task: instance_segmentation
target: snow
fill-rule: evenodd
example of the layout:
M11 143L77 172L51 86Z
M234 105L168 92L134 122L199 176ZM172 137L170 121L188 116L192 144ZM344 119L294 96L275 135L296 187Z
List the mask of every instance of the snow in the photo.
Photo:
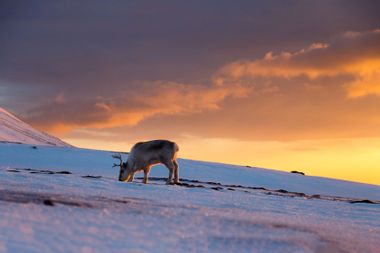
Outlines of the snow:
M153 167L149 184L143 185L140 178L131 183L117 182L118 170L111 167L113 163L111 152L64 147L38 146L34 149L31 145L2 143L0 147L0 252L287 252L377 252L380 247L380 205L360 203L352 204L351 200L367 199L377 203L380 199L380 186L301 175L263 169L179 159L180 173L183 185L165 185L161 178L168 176L167 170L161 166ZM308 194L304 196L278 192L278 189ZM320 194L322 198L310 198L314 194ZM266 189L252 189L259 186ZM128 154L122 154L125 160Z
M181 176L188 179L217 182L225 184L236 184L246 186L252 186L263 187L271 189L283 189L294 192L302 192L308 194L314 194L380 200L380 187L373 185L318 177L304 176L297 174L260 168L249 168L242 166L179 159L181 166ZM115 152L73 148L59 148L43 146L33 149L31 145L3 144L0 147L0 167L13 167L58 170L70 170L72 173L96 175L117 178L117 170L112 168L112 164L116 162L111 156ZM157 165L151 173L150 177L167 177L167 169L161 165ZM127 159L127 154L123 154L123 160Z
M70 146L70 145L53 136L47 134L39 131L35 129L26 123L22 121L12 114L4 109L5 108L0 107L0 142L12 142L28 144L37 145L62 146Z

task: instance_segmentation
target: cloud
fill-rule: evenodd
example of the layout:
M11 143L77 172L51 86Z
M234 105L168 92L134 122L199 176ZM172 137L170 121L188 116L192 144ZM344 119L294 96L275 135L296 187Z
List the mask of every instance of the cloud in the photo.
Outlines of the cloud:
M279 53L269 52L261 59L234 61L215 71L208 83L193 84L170 81L137 81L121 86L112 93L101 96L77 98L61 92L53 100L34 109L29 113L28 119L31 123L46 130L62 132L80 128L95 129L132 127L152 129L142 122L154 122L154 127L159 125L163 128L170 129L170 121L176 125L173 129L182 132L195 132L199 135L213 135L257 139L286 139L359 136L370 136L378 126L378 121L372 116L373 110L379 103L373 100L351 103L347 98L356 98L371 95L380 95L379 81L380 33L379 29L366 32L347 32L333 38L325 43L316 43L292 53L286 52ZM353 126L342 130L342 126ZM242 98L246 98L230 100L227 98Z
M352 70L356 72L356 76L355 80L350 83L346 85L347 95L352 98L356 98L371 95L375 95L380 96L380 59L377 60L369 61L365 62L361 65L355 67L357 68Z
M216 110L220 108L220 103L228 97L236 98L245 96L250 92L250 88L236 84L232 85L195 85L166 81L156 81L150 82L137 82L134 86L130 86L118 96L105 98L101 97L86 99L67 99L63 93L59 94L51 101L30 111L28 119L31 123L44 129L56 132L64 132L76 128L111 128L137 124L143 120L149 118L162 115L178 115L198 113L205 111Z
M291 53L287 52L279 53L269 52L264 57L252 60L242 60L234 61L221 67L212 76L213 87L243 87L250 90L245 98L229 100L225 99L222 110L205 111L201 114L193 114L180 117L152 117L133 128L123 129L136 135L148 138L169 133L188 133L206 138L214 137L219 138L233 138L241 140L263 140L286 141L295 140L375 137L379 136L380 119L377 112L380 105L379 92L380 80L378 76L380 67L380 30L372 30L365 32L345 32L323 43L313 43L307 47ZM164 130L157 132L156 128Z
M327 43L313 43L308 47L292 53L288 52L282 52L276 55L272 52L268 52L263 58L254 60L241 60L230 63L222 67L213 77L215 83L222 85L229 83L253 83L259 79L263 79L270 80L274 78L287 79L293 79L301 77L307 77L310 81L318 78L350 76L351 81L344 84L344 88L348 97L355 98L371 95L380 96L380 29L364 32L357 32L349 31L333 38Z

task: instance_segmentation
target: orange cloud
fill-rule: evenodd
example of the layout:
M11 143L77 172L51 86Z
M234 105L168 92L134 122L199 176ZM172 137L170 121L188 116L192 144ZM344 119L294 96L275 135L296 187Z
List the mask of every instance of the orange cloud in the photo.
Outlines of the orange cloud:
M328 43L315 43L306 48L293 53L285 52L276 55L272 52L268 52L262 59L241 61L235 61L223 67L215 74L213 79L216 84L221 85L228 83L251 83L258 78L277 78L290 79L304 76L310 79L314 79L324 77L329 77L350 76L352 80L344 85L348 97L354 98L369 95L376 95L380 96L380 29L364 32L347 32L334 38Z
M362 116L372 113L368 103L346 104L347 97L356 98L371 95L380 95L380 29L366 32L347 32L333 38L326 43L316 43L292 53L286 52L278 53L268 52L263 58L254 60L236 61L222 67L213 74L210 84L191 84L168 81L142 81L127 85L127 90L120 90L118 96L101 97L88 99L84 98L76 99L59 94L52 102L34 109L30 114L29 120L32 124L51 131L64 132L79 128L113 128L127 126L134 126L145 120L170 115L194 115L211 111L222 119L224 127L220 126L218 132L225 128L235 135L251 136L257 138L279 138L279 135L300 136L303 132L307 137L316 130L321 137L327 134L325 127L328 127L331 135L342 133L341 126L346 124L357 125L357 117L350 117L355 113ZM221 104L228 98L241 98L249 95L245 105L230 110L231 102L220 113ZM224 117L229 113L235 118L237 114L245 116L235 122L245 122L246 131L236 131L234 121L226 122ZM331 110L338 107L340 111L350 111L350 115L343 116L340 112ZM358 127L346 130L352 131L344 135L352 135L358 131ZM207 118L200 121L219 121L208 114ZM317 98L325 103L309 103ZM254 126L261 131L251 131ZM361 127L364 131L371 132L366 127ZM378 123L376 119L373 123L377 128ZM276 129L280 124L282 130ZM338 130L332 131L333 126ZM167 117L162 119L166 123ZM211 131L215 134L214 127Z
M227 97L240 97L245 96L250 88L237 85L232 87L222 86L216 87L212 86L194 85L163 81L156 81L154 82L146 82L140 85L139 91L127 91L124 96L116 101L97 103L97 105L108 112L110 117L104 122L93 122L90 126L102 128L105 127L114 127L126 125L135 125L144 119L159 115L189 114L194 113L199 113L205 110L214 110L219 109L219 103Z
M355 75L355 80L346 85L347 93L349 97L354 98L361 97L369 95L375 95L380 96L380 59L375 60L371 60L363 61L356 65L351 66L351 70Z
M99 128L109 128L130 125L136 125L144 119L160 115L171 115L199 113L206 110L215 110L219 109L219 104L228 97L243 97L250 91L249 87L243 86L236 84L228 86L226 85L195 85L166 81L155 81L153 82L140 82L134 89L132 88L123 92L120 96L112 98L101 98L79 101L60 100L54 99L54 101L48 104L35 109L31 113L29 120L34 124L54 132L66 132L74 128L82 127ZM63 93L58 96L63 98Z

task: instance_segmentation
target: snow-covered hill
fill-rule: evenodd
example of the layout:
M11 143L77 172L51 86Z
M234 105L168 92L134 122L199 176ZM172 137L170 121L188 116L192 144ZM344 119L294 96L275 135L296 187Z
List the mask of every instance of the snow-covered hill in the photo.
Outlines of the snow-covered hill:
M163 166L155 166L152 170L149 185L142 184L138 174L133 183L117 182L118 169L112 168L111 152L81 149L69 147L63 148L4 143L0 147L0 252L185 252L190 252L329 253L352 253L356 252L377 253L380 246L380 204L380 186L307 176L263 169L179 159L181 185L164 185L168 172Z
M33 128L33 127L22 121L12 114L0 106L0 142L12 142L28 144L35 145L42 145L55 146L66 147L70 145L55 137L39 131Z

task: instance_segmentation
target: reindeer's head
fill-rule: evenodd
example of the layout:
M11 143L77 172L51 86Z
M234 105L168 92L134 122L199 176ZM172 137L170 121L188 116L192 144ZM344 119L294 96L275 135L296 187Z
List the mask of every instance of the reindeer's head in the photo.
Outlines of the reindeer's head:
M119 176L118 180L121 181L129 181L129 180L133 174L131 170L132 169L128 169L128 163L126 162L123 163L122 159L121 154L114 154L116 155L112 155L112 157L119 160L121 162L118 164L114 163L113 167L119 167L120 169Z

